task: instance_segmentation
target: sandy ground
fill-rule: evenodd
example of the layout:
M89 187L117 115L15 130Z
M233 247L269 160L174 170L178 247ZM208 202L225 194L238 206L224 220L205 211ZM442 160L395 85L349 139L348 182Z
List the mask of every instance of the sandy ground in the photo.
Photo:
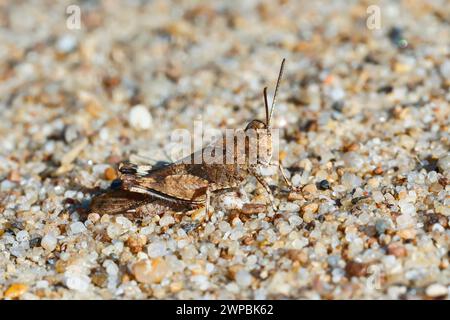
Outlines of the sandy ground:
M450 273L449 269L450 163L449 147L450 81L450 7L447 1L382 1L367 14L370 1L292 1L285 0L268 2L246 1L80 1L81 19L77 30L76 9L61 1L0 1L0 299L125 299L170 298L201 299L234 298L257 299L448 298ZM176 129L192 129L194 120L201 116L204 126L214 128L242 128L250 119L263 117L261 89L267 84L272 95L281 58L288 59L273 121L274 126L281 129L280 157L290 179L302 192L290 192L272 169L265 172L274 189L278 211L266 210L253 214L245 210L245 203L267 203L267 193L251 178L244 186L244 194L227 193L213 197L214 211L208 219L203 213L148 215L139 218L126 215L101 215L89 210L90 199L100 191L108 189L117 176L117 165L122 161L166 160L171 133ZM380 20L370 14L380 8Z

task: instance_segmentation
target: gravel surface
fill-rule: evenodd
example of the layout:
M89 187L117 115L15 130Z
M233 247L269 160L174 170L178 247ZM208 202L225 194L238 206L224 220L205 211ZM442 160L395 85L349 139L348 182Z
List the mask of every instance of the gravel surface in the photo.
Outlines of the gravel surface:
M268 299L361 299L448 298L450 279L449 259L450 173L449 135L450 103L450 7L447 1L379 1L381 17L379 29L366 27L368 1L212 1L104 1L81 1L81 29L68 29L65 1L0 1L0 254L0 299L215 299L219 298ZM117 166L123 159L145 164L146 159L165 160L172 130L191 127L200 114L207 127L240 128L253 118L263 118L262 89L266 84L272 93L280 61L285 56L287 62L274 116L274 126L282 129L279 154L293 184L300 187L302 192L289 192L276 174L266 178L274 185L277 211L253 212L246 203L267 203L266 192L250 178L242 194L226 193L213 197L214 212L208 219L199 209L189 214L164 213L136 218L129 215L101 215L89 210L90 199L117 179Z

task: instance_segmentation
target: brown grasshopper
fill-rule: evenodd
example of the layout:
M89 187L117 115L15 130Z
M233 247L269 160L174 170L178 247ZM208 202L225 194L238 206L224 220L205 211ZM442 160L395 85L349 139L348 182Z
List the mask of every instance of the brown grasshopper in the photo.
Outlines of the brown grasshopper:
M252 131L257 143L256 155L251 141L247 139L239 145L237 135L227 140L223 137L221 144L213 143L187 157L161 168L153 169L148 166L141 166L130 163L123 163L119 164L120 179L122 183L121 189L132 194L118 194L114 201L108 203L108 197L98 198L94 203L96 207L111 206L113 211L119 211L122 206L126 211L146 202L144 196L157 201L177 206L194 208L204 206L207 214L209 212L210 198L212 192L240 187L249 176L254 176L267 192L273 209L276 210L271 190L268 184L258 172L258 168L272 165L272 139L270 123L274 108L277 93L283 73L285 59L283 59L277 81L273 100L269 111L266 86L263 91L266 121L252 120L243 131L244 135ZM204 161L195 164L196 157L217 152L232 159L231 163L208 163ZM292 188L291 184L284 173L282 166L278 163L279 168L286 183Z

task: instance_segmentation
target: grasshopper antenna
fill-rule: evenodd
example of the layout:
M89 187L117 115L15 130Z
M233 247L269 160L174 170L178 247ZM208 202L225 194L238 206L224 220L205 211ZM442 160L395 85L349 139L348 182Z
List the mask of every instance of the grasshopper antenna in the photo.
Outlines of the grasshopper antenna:
M266 86L263 90L263 94L264 100L265 109L266 123L267 127L269 127L269 121L270 119L269 114L269 110L267 94L267 88Z
M273 112L275 102L277 93L281 80L283 73L285 60L287 59L283 58L280 68L280 69L276 85L274 96L272 101L270 113L269 118L267 125L269 125Z

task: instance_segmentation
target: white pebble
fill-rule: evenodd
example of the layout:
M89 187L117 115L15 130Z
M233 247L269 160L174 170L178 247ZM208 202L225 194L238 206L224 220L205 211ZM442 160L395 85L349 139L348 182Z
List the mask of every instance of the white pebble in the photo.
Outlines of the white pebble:
M450 170L450 155L448 155L439 159L437 165L439 168L443 173Z
M115 239L117 238L124 233L122 227L117 223L111 223L107 228L107 234L111 239Z
M204 275L196 275L190 278L194 282L198 289L203 291L208 289L210 285L209 282L208 277Z
M72 234L76 234L81 233L85 231L86 231L86 229L85 225L81 222L75 222L70 225L70 229L72 233Z
M444 233L445 232L445 228L440 224L439 223L435 223L434 225L433 223L432 230L434 232Z
M299 174L294 174L291 180L292 185L295 186L299 186L301 184L302 176Z
M408 228L413 226L415 221L411 215L407 214L403 214L399 216L398 216L396 220L398 228L401 229L403 229Z
M62 186L58 185L54 187L54 191L56 195L60 195L63 194L64 190L64 188Z
M345 96L345 91L340 87L335 87L331 90L330 95L330 96L333 101L337 101L342 100Z
M414 204L400 200L398 203L399 206L402 213L408 215L415 215L416 211Z
M426 288L426 295L430 297L437 297L446 296L448 293L448 289L444 285L436 283L431 285Z
M161 227L166 226L174 224L175 222L174 218L170 215L166 214L160 219L159 224Z
M72 190L68 190L64 193L64 197L67 198L74 198L76 197L77 191Z
M36 282L36 288L38 288L43 289L48 288L49 284L50 283L46 280L40 280Z
M303 238L294 239L291 244L293 249L297 249L298 250L303 248L308 244L308 240L307 239L302 237Z
M120 224L124 230L127 230L131 229L132 225L133 225L131 221L128 219L124 217L120 217L120 216L115 219L116 223Z
M373 200L377 203L382 203L385 199L383 194L381 193L383 192L378 191L374 191L372 194Z
M244 234L245 233L241 230L243 229L238 228L237 229L233 229L233 230L230 234L230 239L233 240L237 240L241 238Z
M149 235L154 231L155 227L154 223L153 225L152 223L151 225L144 227L140 229L139 233L143 235Z
M56 238L53 234L49 233L42 238L41 242L41 246L45 249L49 251L53 251L56 247L57 243L57 239Z
M70 275L66 280L66 286L70 289L82 292L84 292L88 290L90 282L90 278L88 276L84 275Z
M229 223L225 221L221 221L218 226L221 231L225 233L226 232L230 231L231 229L230 225Z
M243 205L243 201L239 198L234 195L224 195L221 199L222 202L221 203L223 207L223 209L227 210L236 209L241 209Z
M104 261L103 266L106 270L106 273L111 276L115 276L118 274L119 270L118 266L111 260L108 259Z
M365 162L363 158L358 154L354 152L349 152L345 154L344 154L343 158L344 162L347 167L356 169L358 170L362 168Z
M164 242L160 241L156 242L155 242L148 245L147 250L149 257L154 258L158 257L163 256L166 254L166 245Z
M8 180L3 180L0 185L0 191L7 191L11 189L16 185L15 183Z
M26 230L23 230L19 231L16 235L16 240L19 242L21 242L29 240L29 235L27 231Z
M282 222L278 223L277 227L280 233L280 234L285 235L291 232L292 230L292 226L288 223L285 221L280 221Z
M299 225L303 222L302 218L301 218L297 215L291 215L288 219L289 223L294 227Z
M236 275L235 279L237 284L242 287L247 287L251 284L252 280L252 277L250 273L246 270L242 269L237 272Z
M444 60L444 61L440 66L440 70L443 76L448 79L450 78L450 60Z
M264 176L271 176L275 175L278 169L277 167L272 165L273 166L261 167L259 170L261 175Z
M108 141L110 139L110 135L109 128L105 127L100 130L99 135L100 139L104 141Z
M347 172L345 173L344 173L341 179L342 184L348 189L352 189L358 187L362 184L362 179L357 176L351 173Z
M300 206L298 204L290 202L283 202L282 204L281 202L279 209L280 211L293 212L298 212L300 210Z
M97 164L92 167L92 172L97 176L103 176L106 169L110 167L110 165L106 164Z
M62 52L63 53L68 53L72 51L76 48L77 44L77 40L74 36L70 35L65 35L59 39L56 46L57 46L58 51Z
M364 241L360 238L356 238L349 244L348 249L348 251L349 257L353 257L355 256L364 250Z
M131 126L136 129L141 130L146 130L150 128L152 124L152 117L150 113L146 107L142 105L136 105L130 110L129 117L129 121Z

